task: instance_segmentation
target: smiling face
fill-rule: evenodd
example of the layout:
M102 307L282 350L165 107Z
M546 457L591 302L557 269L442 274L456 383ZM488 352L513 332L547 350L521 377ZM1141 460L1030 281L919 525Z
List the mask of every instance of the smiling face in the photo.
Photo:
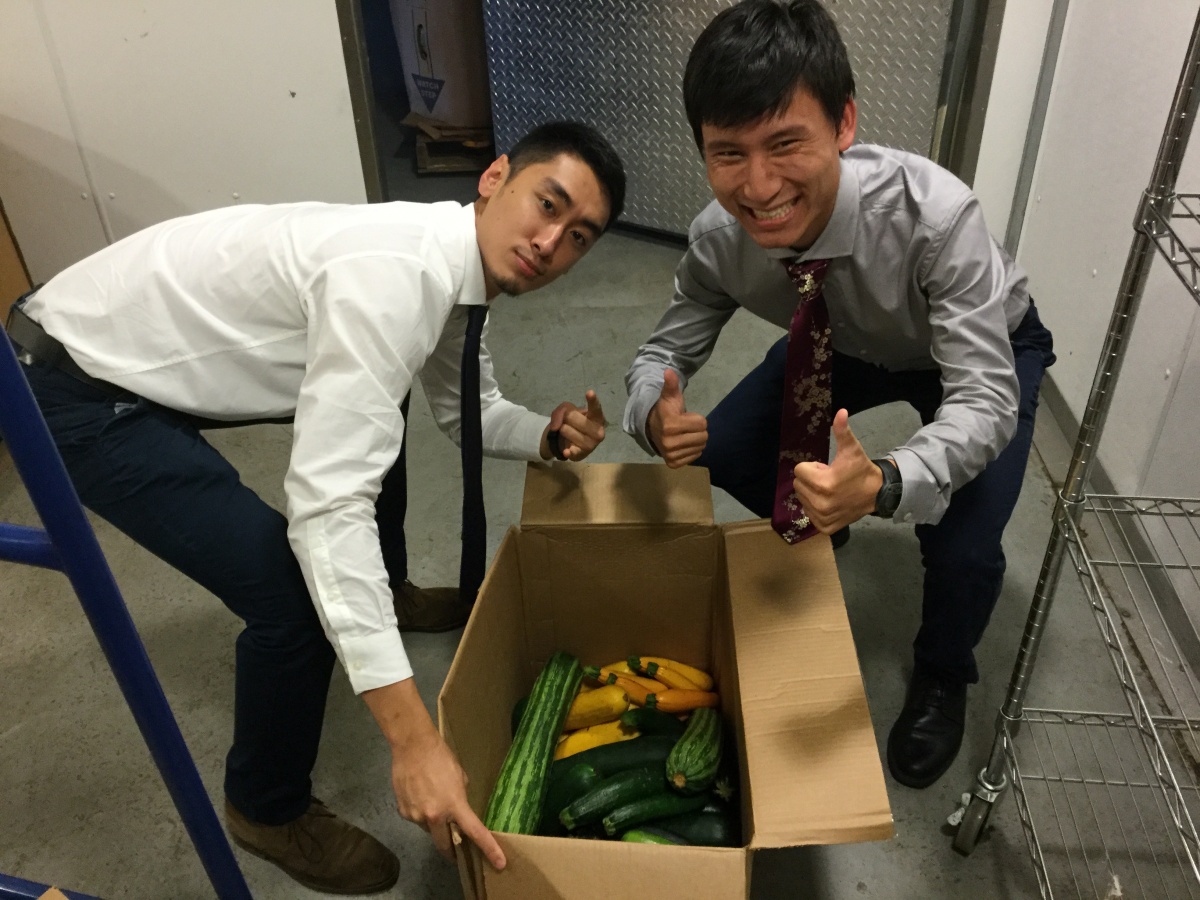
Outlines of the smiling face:
M812 245L828 223L835 206L840 176L840 154L853 143L856 125L856 108L853 98L847 102L840 123L835 127L811 92L798 87L785 111L742 126L719 127L706 123L702 125L703 149L709 182L719 203L733 216L759 245L767 249L790 248L803 249Z
M591 168L579 158L565 153L544 162L531 163L511 175L507 157L502 156L481 176L476 204L477 239L482 259L488 300L501 293L516 295L540 288L566 272L590 249L606 227L610 208L605 193Z

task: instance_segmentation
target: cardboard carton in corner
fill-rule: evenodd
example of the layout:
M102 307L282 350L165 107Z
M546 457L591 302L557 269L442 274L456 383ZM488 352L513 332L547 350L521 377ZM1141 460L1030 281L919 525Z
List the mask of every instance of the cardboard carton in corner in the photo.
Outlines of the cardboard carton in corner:
M482 4L477 0L389 0L408 98L412 111L431 117L447 125L468 128L482 128L491 125L491 111L484 34Z
M584 664L601 664L636 653L677 658L713 672L722 698L722 714L734 727L742 781L743 848L668 847L593 840L497 834L509 866L498 874L468 842L459 847L460 872L467 900L600 900L642 896L665 900L748 897L753 851L762 848L886 839L892 835L892 819L861 677L830 544L822 537L789 547L762 521L715 526L706 470L691 468L672 470L659 464L615 465L560 464L528 468L521 526L510 529L494 559L439 699L440 729L470 776L469 798L481 816L511 741L509 713L555 650L575 653Z

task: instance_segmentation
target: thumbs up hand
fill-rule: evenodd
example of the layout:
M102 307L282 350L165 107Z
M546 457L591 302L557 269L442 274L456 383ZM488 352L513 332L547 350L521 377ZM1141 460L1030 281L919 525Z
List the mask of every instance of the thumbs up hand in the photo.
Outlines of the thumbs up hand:
M552 458L547 436L550 431L559 431L559 449L567 460L580 461L592 453L605 436L605 420L601 404L594 390L587 390L586 395L586 407L578 407L568 401L562 403L551 413L551 419L542 441L542 455L544 459Z
M882 474L866 453L849 426L847 409L840 409L834 417L832 431L837 446L833 460L828 464L820 462L804 462L795 466L793 486L806 514L820 533L829 534L874 512L876 497L882 485Z
M692 462L699 457L707 442L708 435L706 418L699 414L687 412L678 374L673 369L665 369L664 374L664 383L659 399L651 410L647 420L647 434L654 446L670 468L679 468Z

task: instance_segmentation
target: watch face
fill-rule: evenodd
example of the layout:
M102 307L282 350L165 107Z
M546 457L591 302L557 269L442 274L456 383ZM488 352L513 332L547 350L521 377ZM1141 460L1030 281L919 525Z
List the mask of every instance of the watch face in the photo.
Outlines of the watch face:
M898 469L890 460L873 460L883 473L884 482L879 491L876 498L876 515L883 518L891 518L900 504L903 488Z
M889 484L881 492L879 499L880 512L890 517L898 507L902 496L902 485L898 484Z

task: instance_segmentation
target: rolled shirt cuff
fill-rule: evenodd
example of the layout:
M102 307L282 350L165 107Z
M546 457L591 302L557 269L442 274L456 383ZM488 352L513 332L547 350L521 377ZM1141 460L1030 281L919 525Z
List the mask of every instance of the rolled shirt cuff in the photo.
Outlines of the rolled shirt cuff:
M902 498L893 517L894 523L917 524L935 524L940 521L948 506L951 492L950 485L940 486L918 454L908 448L898 448L887 454L894 459L900 472L903 485Z

